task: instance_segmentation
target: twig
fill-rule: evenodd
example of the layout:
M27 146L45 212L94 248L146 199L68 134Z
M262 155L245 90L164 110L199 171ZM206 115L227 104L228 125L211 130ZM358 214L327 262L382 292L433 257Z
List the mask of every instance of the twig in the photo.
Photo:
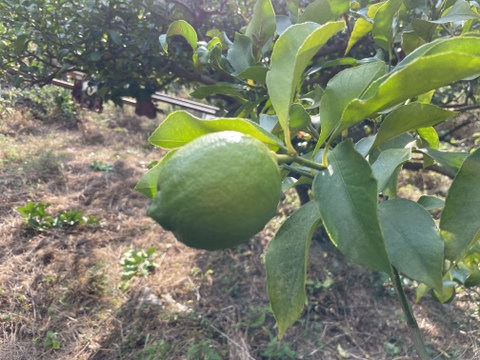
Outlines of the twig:
M214 326L215 325L210 324L209 326L219 333L221 335L227 339L230 342L243 351L248 358L252 360L256 360L249 354L248 350L243 347L232 339L226 334L224 333L219 329Z

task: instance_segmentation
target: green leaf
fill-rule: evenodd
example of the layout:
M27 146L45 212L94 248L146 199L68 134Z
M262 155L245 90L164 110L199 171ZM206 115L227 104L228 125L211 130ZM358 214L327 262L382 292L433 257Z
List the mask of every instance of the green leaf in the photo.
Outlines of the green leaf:
M316 0L305 8L304 12L300 15L300 22L309 22L307 21L315 22L319 24L324 24L330 21L336 20L339 16L348 11L349 7L349 0Z
M434 196L426 195L422 195L417 201L417 203L424 207L427 211L431 211L438 210L444 207L445 203L445 201Z
M148 198L153 199L157 191L157 185L159 176L161 171L168 160L177 150L172 150L167 153L161 160L161 161L148 171L139 181L134 188Z
M430 21L431 23L442 24L453 22L461 22L472 19L480 19L480 15L475 12L471 8L470 4L466 1L462 0L458 0L439 20Z
M350 139L337 145L333 151L329 152L329 165L327 169L316 174L312 187L314 198L319 208L326 229L331 239L338 247L340 251L357 263L368 267L373 270L377 270L392 274L390 263L379 222L377 210L377 182L368 163L353 147L353 143Z
M422 94L428 91L480 73L480 38L464 36L443 40L421 46L409 55L391 72L374 82L361 98L351 102L345 111L342 121L348 124L353 124L409 99Z
M295 129L302 129L306 127L311 124L311 120L310 116L307 112L304 107L298 104L292 104L290 111L290 128Z
M389 182L391 178L396 172L397 167L403 164L411 159L411 148L405 148L403 149L388 149L381 152L377 159L372 165L372 170L374 175L378 182L378 193L383 192Z
M22 34L18 36L17 37L14 44L14 52L16 55L20 55L23 51L25 47L25 45L28 41L30 39L28 35L26 34Z
M344 110L352 100L358 98L372 82L382 76L385 72L385 64L382 62L372 62L352 68L349 68L340 72L328 82L320 104L321 132L319 140L316 146L316 151L321 146L328 137L336 130L340 123Z
M293 325L302 313L306 300L305 284L308 255L313 232L318 226L321 220L317 205L313 202L309 202L296 211L285 221L269 244L265 259L268 294L278 326L278 338L282 338L288 328Z
M123 44L122 38L120 37L119 33L113 30L108 30L107 32L110 37L115 45L120 46L124 45Z
M261 85L265 84L266 78L266 77L268 70L267 68L261 65L257 65L250 67L237 74L231 74L239 78L246 79L250 79L255 81Z
M409 54L419 47L425 44L425 40L420 37L415 31L406 31L402 33L402 48L404 52L408 55Z
M273 36L275 34L276 26L275 14L270 0L257 0L257 1L254 7L254 11L253 16L246 29L245 35L250 38L257 48L261 49Z
M411 200L399 198L381 202L378 207L380 223L382 228L389 257L393 265L402 273L433 288L442 290L443 250L443 241L432 218L422 206Z
M438 135L436 131L432 126L428 127L419 128L415 130L420 138L421 140L421 147L437 149L439 148L440 142Z
M465 159L468 155L468 153L460 152L443 152L435 149L427 148L422 149L418 149L418 151L426 155L434 160L444 167L454 176L460 168Z
M203 135L214 132L229 130L241 132L249 135L261 141L267 145L273 150L277 150L284 147L281 141L276 137L265 130L257 124L247 119L235 118L219 118L211 120L200 119L184 111L177 111L170 114L158 127L152 134L148 140L152 144L166 149L178 148Z
M479 286L480 284L480 270L476 269L467 277L464 284L466 288L475 287Z
M415 17L412 21L412 27L417 35L428 43L429 42L431 41L433 36L435 32L435 30L438 25L430 22L429 21L416 18Z
M441 234L445 242L445 257L450 260L455 261L459 261L468 250L480 237L480 188L479 184L480 174L480 150L479 148L466 158L452 183L445 202L445 206L441 216L440 223Z
M380 47L390 53L391 51L391 46L394 38L393 21L396 14L403 2L403 0L389 0L383 4L376 12L373 25L372 32L374 40Z
M234 98L238 100L242 103L247 102L247 100L240 91L239 87L233 84L225 83L218 83L214 85L201 86L189 94L193 97L199 99L203 99L209 96L219 94L228 96Z
M166 34L162 34L159 39L162 46L165 52L168 52L168 47L167 38L176 35L180 35L184 37L194 51L197 47L198 40L196 31L189 23L183 20L177 20L170 24Z
M372 147L374 149L384 142L392 138L405 132L412 131L417 129L435 125L457 115L457 112L445 110L433 105L414 102L397 108L387 115L379 128L376 139Z
M345 52L346 55L357 42L371 31L373 27L373 21L370 22L365 19L361 17L356 21L346 49ZM384 2L380 2L370 6L368 9L367 14L370 19L374 18L376 13L380 7L384 5Z
M311 22L290 26L277 40L271 56L271 69L268 73L266 82L272 104L275 110L282 128L286 134L289 134L288 126L290 106L297 86L307 65L315 54L326 42L331 37L336 33L344 28L344 22L335 22L326 24L322 26Z
M255 60L253 54L253 45L252 40L248 37L242 34L236 33L235 36L234 41L227 53L227 59L234 70L233 76L236 76L255 65Z

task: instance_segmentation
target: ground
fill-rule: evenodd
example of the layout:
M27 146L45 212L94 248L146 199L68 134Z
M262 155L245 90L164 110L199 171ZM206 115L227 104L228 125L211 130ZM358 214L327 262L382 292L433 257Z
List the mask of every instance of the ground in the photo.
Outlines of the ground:
M287 192L277 215L265 229L248 243L231 250L211 252L194 250L184 246L146 215L149 200L133 189L152 161L158 161L164 153L148 144L147 138L162 119L151 120L135 117L129 109L122 110L109 108L104 115L82 112L71 120L41 121L27 111L11 110L0 113L0 327L0 359L287 359L415 359L415 354L399 304L387 279L381 273L373 273L349 262L318 232L312 244L307 283L308 303L302 316L281 341L276 336L277 332L266 294L263 254L276 229L299 204L295 192ZM404 278L408 295L432 356L436 359L480 359L478 299L464 293L453 303L441 305L427 295L416 304L414 283ZM29 202L51 204L46 210L55 217L63 211L76 210L93 219L93 223L38 231L29 228L17 209ZM403 172L399 188L402 195L416 198L425 193L445 196L449 179L427 171ZM141 251L156 248L147 259L145 273L122 279L126 266L121 263L129 250Z

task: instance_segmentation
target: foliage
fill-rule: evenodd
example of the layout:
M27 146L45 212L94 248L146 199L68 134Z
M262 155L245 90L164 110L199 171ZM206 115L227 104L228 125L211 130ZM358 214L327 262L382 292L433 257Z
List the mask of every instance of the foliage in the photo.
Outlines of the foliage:
M114 166L110 163L106 164L101 161L93 161L90 166L93 170L97 171L108 172L112 171Z
M434 126L456 116L457 112L445 109L431 103L434 91L459 81L476 79L480 74L480 45L479 16L477 6L462 0L433 3L390 0L382 3L316 0L301 12L296 6L290 7L290 17L275 14L270 0L258 0L251 20L244 31L236 34L233 43L225 43L219 33L207 43L197 41L198 35L184 22L172 22L162 41L170 47L175 41L169 37L182 35L193 50L192 59L201 66L212 66L231 75L236 80L197 89L191 94L198 98L217 95L235 98L240 104L233 116L210 120L197 119L183 112L173 112L148 140L153 144L173 151L195 139L211 132L234 130L246 133L262 141L276 153L284 178L283 189L306 184L312 185L312 200L290 216L281 227L269 245L266 255L268 293L277 322L280 339L299 317L305 304L306 265L313 231L321 225L325 228L332 242L354 262L389 275L406 316L419 357L425 359L430 358L402 287L399 272L417 281L419 299L429 288L442 303L453 299L460 269L466 271L463 283L471 276L471 284L477 283L480 197L480 148L468 153L445 152L439 149L439 139ZM440 199L428 198L417 202L397 197L397 176L403 165L420 156L426 168L436 162L455 178L444 204ZM165 165L152 168L140 181L138 188L151 199L155 194L157 181ZM322 51L332 39L346 36L347 44L342 55ZM374 124L371 133L355 138L352 130L366 119ZM375 55L358 50L364 37L373 36ZM292 139L300 137L311 143L310 152L302 151ZM430 212L432 208L443 209L440 222L435 222ZM171 158L168 154L160 164L169 162ZM343 13L348 22L338 21ZM357 56L344 57L348 52Z
M47 349L60 349L61 345L57 338L58 334L57 332L48 331L45 337L44 342L44 348Z
M101 219L93 216L86 218L83 211L70 210L61 212L55 217L45 210L52 204L40 202L36 204L30 200L25 206L21 206L17 208L20 214L24 217L29 228L33 230L37 230L41 231L53 228L64 228L82 225L96 226L100 224Z
M200 1L192 0L173 2L162 0L149 1L145 0L81 1L8 0L0 3L0 69L16 75L15 85L19 85L23 82L42 85L50 83L53 79L63 77L70 71L81 71L87 75L92 86L100 86L98 95L121 106L121 96L132 97L145 104L155 91L178 88L178 78L182 83L198 81L208 83L215 82L212 78L195 73L194 65L186 50L187 44L176 42L167 50L176 57L168 57L159 41L160 35L166 32L169 23L178 19L188 19L198 30L213 21L221 20L227 28L235 24L243 26L242 13L246 12L235 1L217 0Z
M158 266L152 259L153 254L156 250L155 247L151 247L146 250L141 249L138 251L131 249L127 250L123 255L120 261L122 268L121 276L122 282L120 286L120 290L124 291L128 288L129 282L134 276L146 276L152 272Z

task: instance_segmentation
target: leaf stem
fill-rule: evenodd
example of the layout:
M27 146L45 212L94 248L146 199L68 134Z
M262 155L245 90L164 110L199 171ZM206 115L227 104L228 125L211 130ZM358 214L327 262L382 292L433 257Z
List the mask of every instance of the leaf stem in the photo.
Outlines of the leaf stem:
M404 313L406 317L408 328L416 350L418 355L421 360L432 360L428 353L425 346L424 341L416 320L405 293L403 289L402 283L398 272L396 268L392 266L393 271L393 275L392 279L395 291L401 304Z
M279 164L282 164L295 162L299 164L316 170L321 171L326 169L326 167L316 162L301 157L297 155L289 155L277 154L276 156Z

